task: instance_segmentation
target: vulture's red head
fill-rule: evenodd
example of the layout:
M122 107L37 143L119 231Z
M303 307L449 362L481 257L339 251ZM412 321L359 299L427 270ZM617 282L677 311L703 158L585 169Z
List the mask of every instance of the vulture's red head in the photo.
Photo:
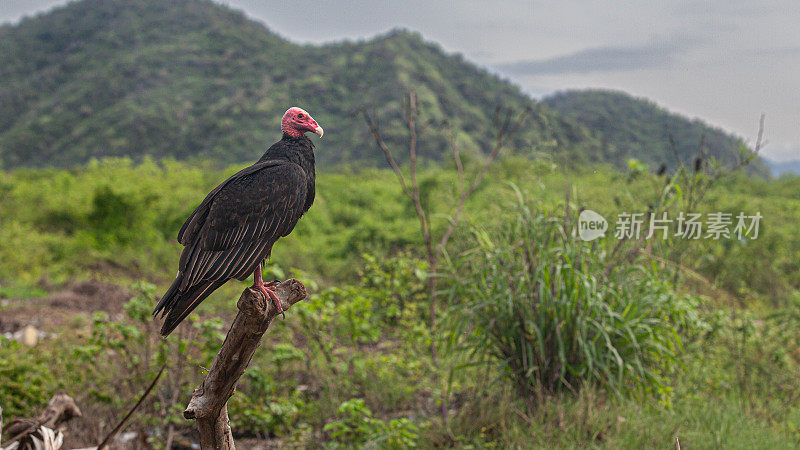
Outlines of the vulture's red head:
M300 137L306 132L312 132L322 137L323 135L323 130L313 118L304 110L298 107L292 107L287 110L283 116L281 123L281 130L290 136L295 137Z

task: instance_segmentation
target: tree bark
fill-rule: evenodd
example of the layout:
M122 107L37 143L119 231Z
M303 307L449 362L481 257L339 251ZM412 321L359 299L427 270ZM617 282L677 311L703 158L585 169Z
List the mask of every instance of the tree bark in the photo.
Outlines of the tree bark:
M195 419L200 433L201 449L230 450L235 449L227 412L227 401L233 395L238 380L242 376L271 321L279 314L273 302L257 290L246 288L242 293L236 306L239 310L216 358L200 387L194 390L192 397L184 413L185 419ZM293 305L307 297L304 285L298 280L290 279L279 284L274 288L284 310L288 310Z

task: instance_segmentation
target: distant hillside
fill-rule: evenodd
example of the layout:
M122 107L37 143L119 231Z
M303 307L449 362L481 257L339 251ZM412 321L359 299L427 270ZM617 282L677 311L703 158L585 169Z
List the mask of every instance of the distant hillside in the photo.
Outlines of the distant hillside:
M492 117L498 105L520 109L533 104L536 112L514 143L518 152L530 152L530 142L542 143L591 160L602 160L600 143L587 129L531 102L517 87L421 39L419 35L398 31L364 42L349 42L320 46L297 45L283 39L237 12L206 0L82 0L22 22L0 27L0 160L4 169L19 166L69 166L106 156L212 158L227 162L251 161L280 136L278 120L288 106L299 105L310 111L326 130L317 155L322 164L366 160L374 164L382 160L360 118L351 115L361 104L377 111L389 142L397 144L403 135L397 112L407 88L416 87L426 120L446 120L460 130L465 150L472 148L471 143L487 143L493 135ZM420 153L437 160L447 148L436 127L429 127Z
M772 171L773 175L780 176L785 174L796 175L800 175L800 160L780 161L775 161L767 159L766 162Z
M680 115L672 113L648 100L634 97L623 92L602 90L581 90L559 93L542 100L546 105L565 116L589 128L598 134L606 145L613 145L608 151L611 160L621 162L633 157L645 162L654 170L665 163L670 170L676 168L676 160L669 141L669 131L673 136L680 159L687 164L696 154L703 138L708 154L727 164L732 164L736 161L740 146L745 144L742 139L715 128L700 120L692 120ZM770 173L763 160L757 160L748 171L765 176Z

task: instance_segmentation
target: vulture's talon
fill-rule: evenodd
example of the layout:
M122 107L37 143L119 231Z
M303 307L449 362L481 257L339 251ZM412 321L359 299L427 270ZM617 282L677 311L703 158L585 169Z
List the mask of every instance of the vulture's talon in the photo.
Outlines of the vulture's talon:
M282 307L280 300L275 293L271 288L268 283L263 285L262 291L268 298L272 300L278 312L278 313L282 314L285 320L285 313Z

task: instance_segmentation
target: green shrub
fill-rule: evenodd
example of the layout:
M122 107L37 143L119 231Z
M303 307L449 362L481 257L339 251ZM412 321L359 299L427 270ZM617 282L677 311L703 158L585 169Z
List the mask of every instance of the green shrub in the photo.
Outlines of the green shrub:
M391 420L387 422L374 418L371 411L366 406L363 399L352 399L342 403L337 410L338 419L326 425L323 430L330 432L335 441L348 447L371 448L408 448L416 446L418 428L409 420L405 418Z
M40 353L34 348L25 347L15 341L0 337L0 399L4 417L8 420L15 418L36 416L45 407L55 391L56 382L55 377Z
M149 385L163 364L167 369L152 393L144 402L132 421L140 426L147 426L152 435L165 436L170 425L176 426L179 432L191 427L180 415L185 406L184 394L196 387L199 367L209 367L213 357L218 350L223 337L221 320L217 318L200 321L195 313L167 339L161 339L158 333L159 325L151 316L155 286L145 282L137 282L131 286L134 296L125 304L123 317L113 320L104 312L94 312L91 336L85 341L72 346L72 358L66 361L66 372L71 378L69 388L79 405L91 407L87 420L98 421L109 417L113 419L98 425L108 432L120 417L120 411L126 411L138 400L145 386ZM158 441L156 448L164 442Z
M364 261L363 267L358 273L361 279L361 285L370 291L375 311L387 325L397 325L405 317L407 321L406 326L413 326L412 322L424 318L425 308L417 309L418 304L424 304L427 298L426 284L427 274L427 263L420 259L412 257L405 252L391 257L379 258L374 255L363 253L362 257Z
M252 389L245 393L238 392L230 399L228 408L230 412L232 425L238 434L269 436L284 436L293 428L301 412L302 401L296 398L263 397L265 394L257 389ZM248 369L251 373L254 368Z
M655 267L639 262L617 264L612 270L606 259L606 248L603 242L588 243L571 236L564 222L564 210L547 210L526 203L520 194L516 207L511 209L508 223L492 232L476 228L473 234L474 248L454 263L449 320L455 325L449 341L453 346L465 350L471 361L491 362L508 376L523 397L532 400L544 394L565 390L576 392L584 385L597 385L615 393L657 393L666 390L664 373L678 364L677 353L681 347L678 331L682 327L692 327L692 300L675 294L670 285L661 279Z

